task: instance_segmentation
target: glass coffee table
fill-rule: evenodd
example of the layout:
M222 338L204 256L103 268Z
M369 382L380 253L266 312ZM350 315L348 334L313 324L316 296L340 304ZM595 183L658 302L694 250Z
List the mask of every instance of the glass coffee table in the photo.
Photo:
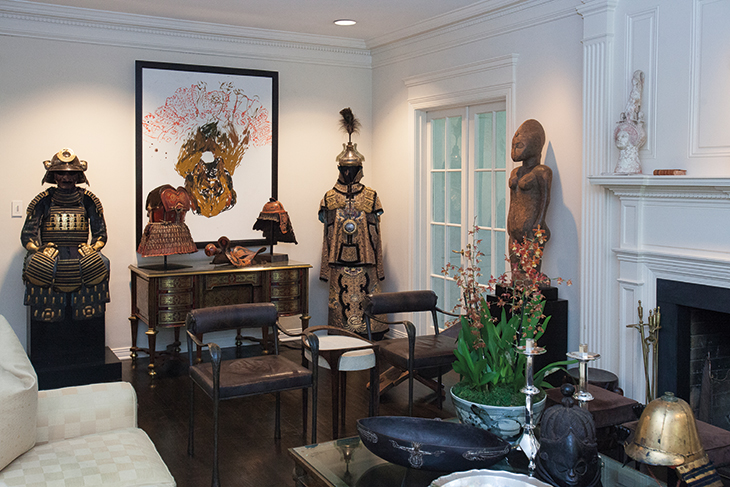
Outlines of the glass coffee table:
M428 487L432 481L450 472L431 472L407 468L390 463L371 453L361 442L359 437L353 437L288 449L295 463L294 480L297 487ZM665 484L628 466L602 455L602 487L650 487L665 486ZM527 463L523 454L516 450L506 459L493 466L493 470L505 470L520 473L527 473Z

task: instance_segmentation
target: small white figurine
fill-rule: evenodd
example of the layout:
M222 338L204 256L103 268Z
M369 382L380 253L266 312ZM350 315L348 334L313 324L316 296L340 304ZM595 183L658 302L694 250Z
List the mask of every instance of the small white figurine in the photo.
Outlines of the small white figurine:
M646 132L644 128L643 112L640 111L642 91L644 80L644 73L638 69L632 76L632 87L626 107L614 131L614 140L619 151L619 161L613 173L620 174L638 174L642 172L639 157L639 150L646 141Z

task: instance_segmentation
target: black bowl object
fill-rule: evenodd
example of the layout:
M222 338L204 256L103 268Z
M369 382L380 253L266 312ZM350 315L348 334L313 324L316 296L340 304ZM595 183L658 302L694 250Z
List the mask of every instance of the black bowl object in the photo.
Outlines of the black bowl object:
M510 444L492 433L466 424L430 419L394 416L367 417L357 421L357 429L363 444L374 454L390 462L409 468L446 472L487 468L503 459L510 451Z

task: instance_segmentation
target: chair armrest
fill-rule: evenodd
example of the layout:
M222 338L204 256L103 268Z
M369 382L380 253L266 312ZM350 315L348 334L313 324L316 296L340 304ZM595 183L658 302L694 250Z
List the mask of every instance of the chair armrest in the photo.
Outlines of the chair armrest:
M221 362L222 354L220 347L216 344L212 342L206 344L202 341L194 334L188 330L186 332L188 337L189 363L189 367L195 363L192 352L193 348L193 344L197 345L199 349L208 348L211 356L211 361L219 366Z
M378 322L390 325L403 325L410 340L415 339L416 333L415 327L412 322L407 320L397 321L388 321L381 319L377 318L377 317L366 312L369 318Z
M314 377L316 380L319 361L319 337L311 330L313 329L307 328L302 334L302 360L305 361L304 351L305 347L309 349L311 354L312 363L314 364L313 369Z
M137 398L133 387L128 382L111 382L38 391L38 406L36 444L40 444L124 428L137 427Z
M437 307L435 307L436 311L449 316L458 317L462 316L463 315L451 312L450 312L443 310Z
M406 320L396 321L389 321L379 318L376 316L371 314L366 311L365 313L369 319L385 324L389 325L402 325L406 328L406 332L408 332L408 325L405 323L410 323L410 322Z

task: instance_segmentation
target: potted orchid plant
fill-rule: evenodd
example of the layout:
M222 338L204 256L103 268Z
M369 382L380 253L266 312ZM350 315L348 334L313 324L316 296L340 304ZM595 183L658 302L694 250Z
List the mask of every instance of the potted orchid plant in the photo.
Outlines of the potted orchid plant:
M453 386L451 393L460 421L491 430L505 438L516 437L524 425L525 409L525 395L519 391L526 385L525 368L526 356L518 350L517 346L525 346L527 338L537 342L546 330L551 317L543 315L546 301L540 289L551 284L551 280L539 271L544 244L544 232L538 227L534 233L534 238L511 243L510 254L507 258L511 265L511 273L497 277L491 276L487 284L480 284L481 271L480 264L483 254L479 251L478 226L469 232L469 241L465 249L456 252L462 255L462 266L447 264L441 272L454 279L461 292L460 314L461 328L456 343L454 369L461 377L460 382ZM544 378L573 361L566 361L550 363L534 374L534 384L539 387L552 387ZM538 419L546 402L544 393L536 397L534 416ZM571 285L571 281L557 278L556 282ZM487 297L499 289L496 299Z

